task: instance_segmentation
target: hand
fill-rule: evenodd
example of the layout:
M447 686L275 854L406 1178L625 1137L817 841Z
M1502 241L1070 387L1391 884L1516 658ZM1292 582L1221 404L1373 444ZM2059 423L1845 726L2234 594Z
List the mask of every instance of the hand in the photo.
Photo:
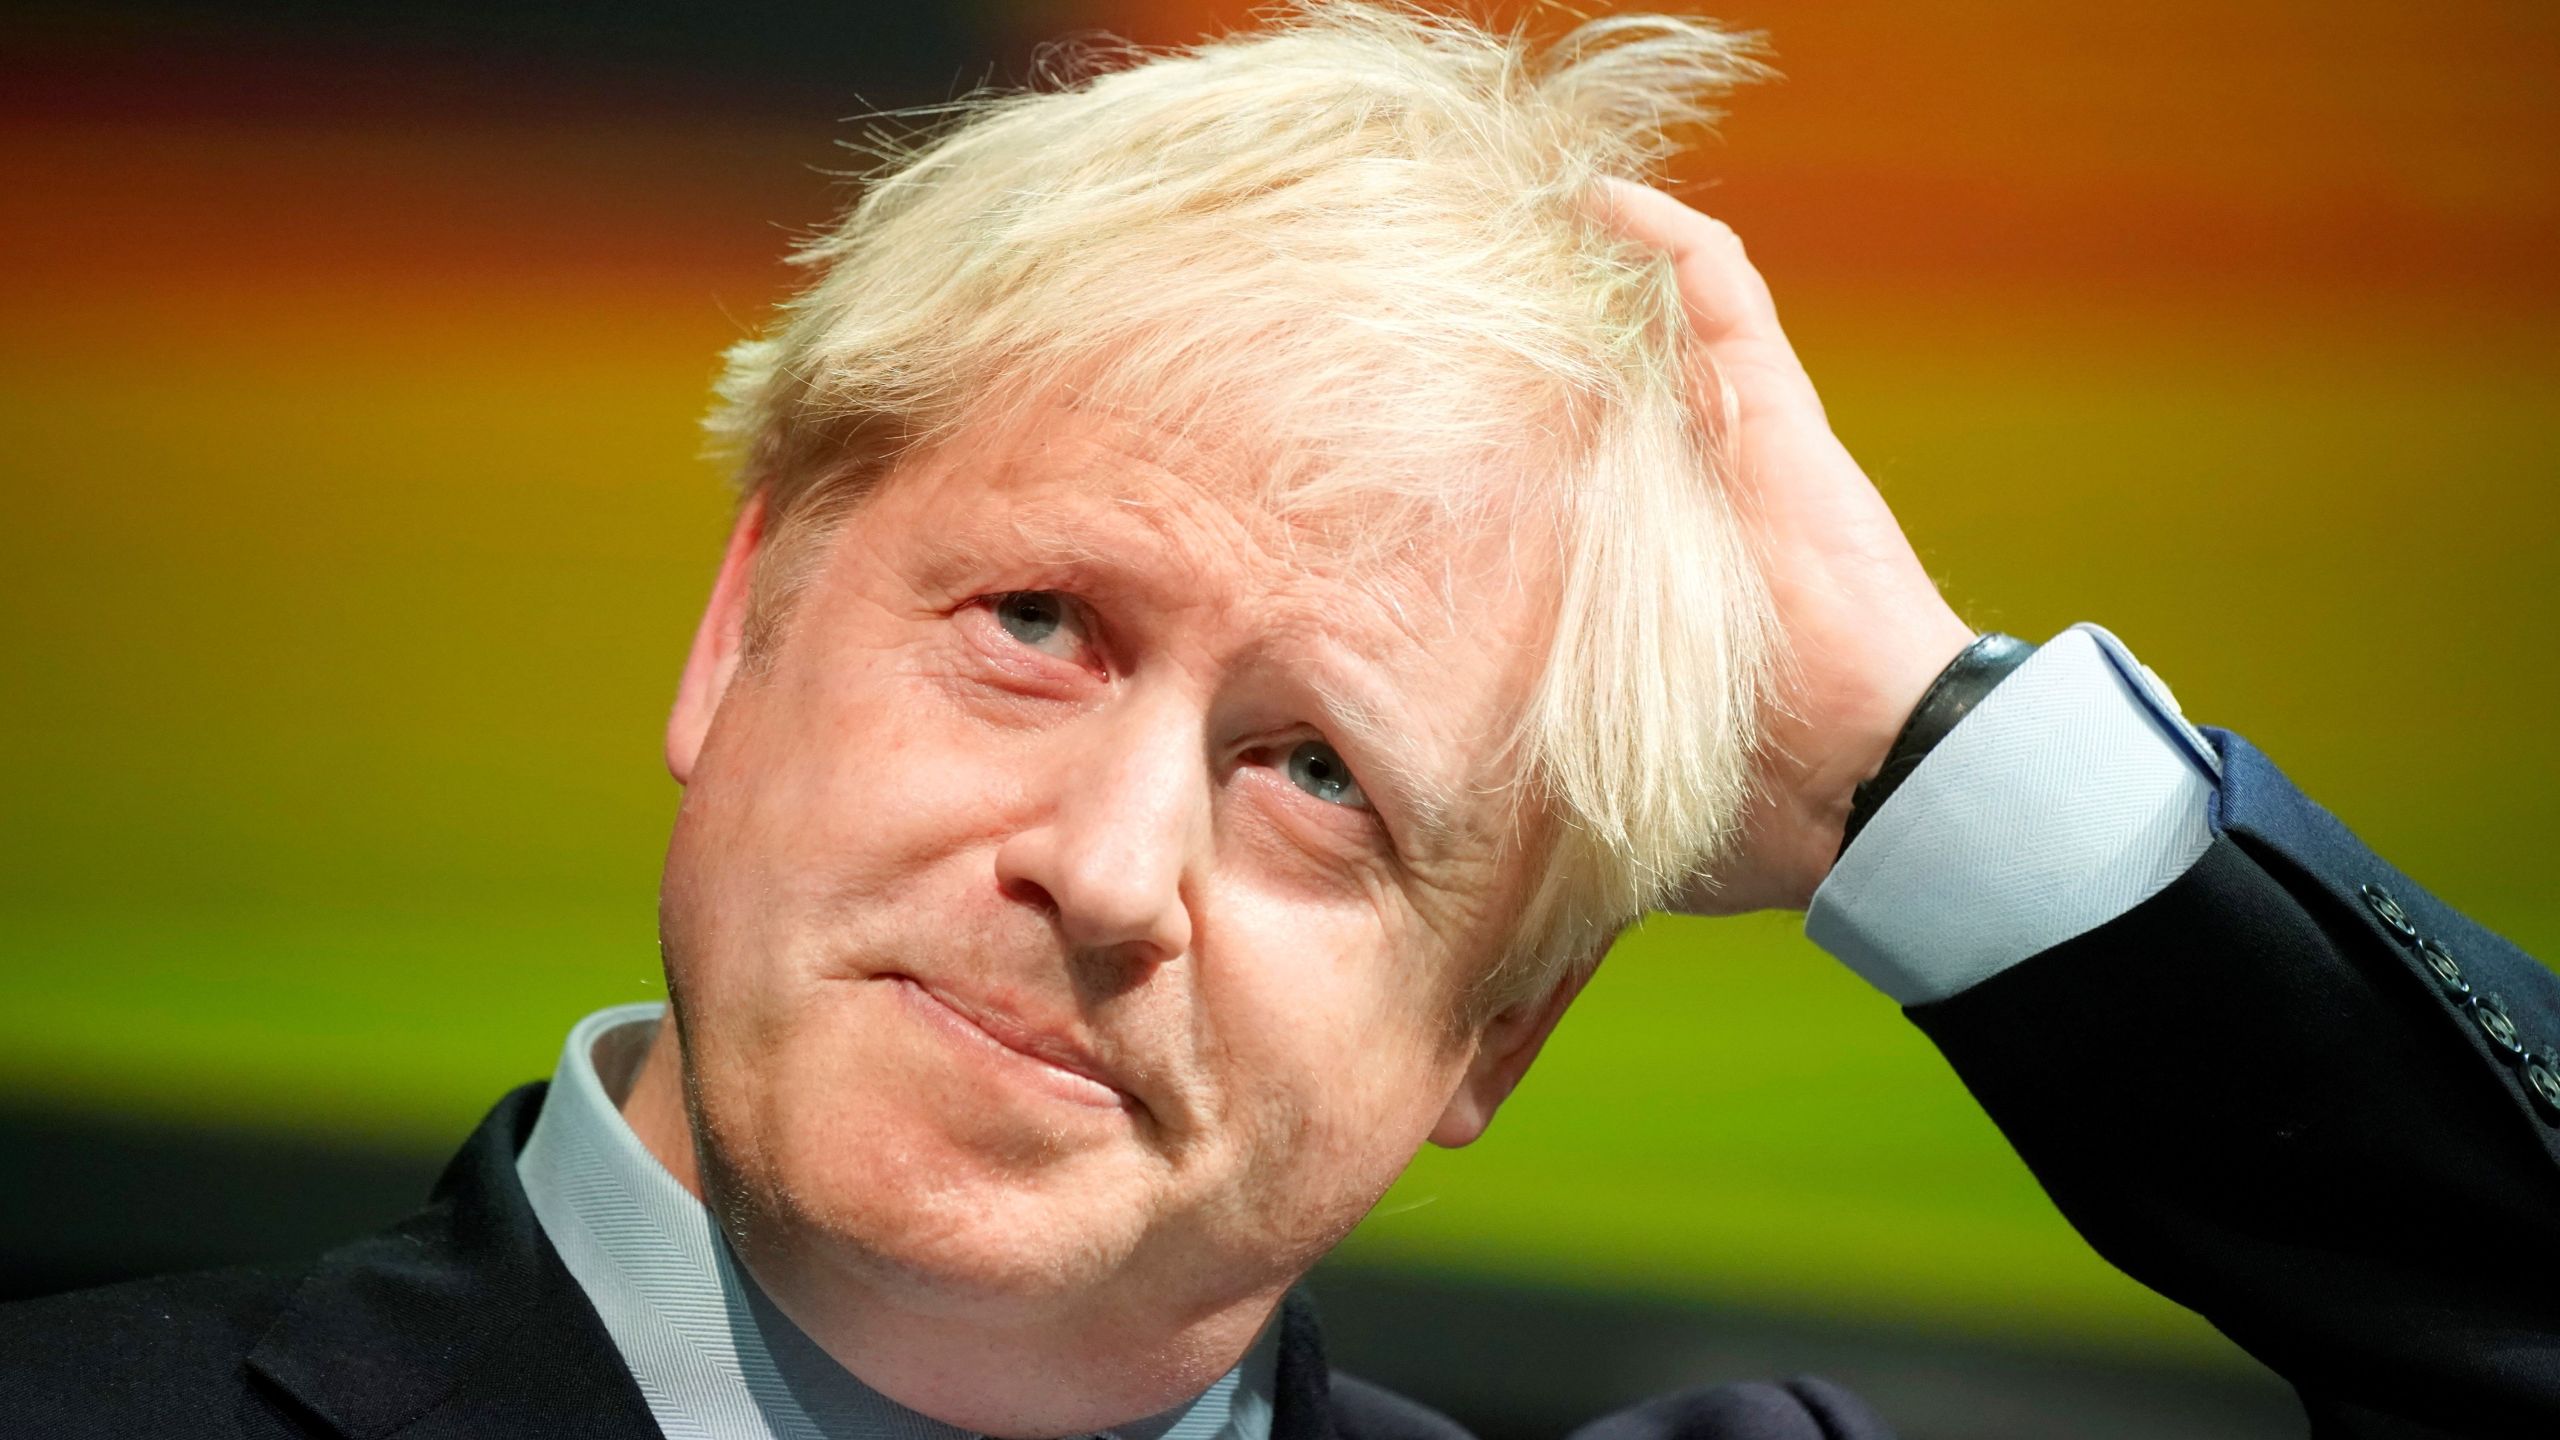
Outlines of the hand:
M1804 909L1838 853L1854 787L1877 771L1892 740L1932 679L1975 635L1944 601L1876 489L1832 432L1815 389L1780 327L1769 290L1731 229L1658 190L1607 180L1612 222L1628 237L1668 253L1695 333L1712 365L1698 398L1710 427L1733 426L1734 502L1751 547L1761 558L1783 641L1781 679L1765 724L1756 791L1741 850L1716 873L1697 878L1673 908L1691 914L1735 914L1761 908Z

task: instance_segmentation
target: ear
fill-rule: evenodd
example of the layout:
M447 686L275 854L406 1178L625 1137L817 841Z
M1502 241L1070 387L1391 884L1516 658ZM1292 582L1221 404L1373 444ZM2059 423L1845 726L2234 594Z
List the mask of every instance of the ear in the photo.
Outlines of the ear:
M1597 959L1572 966L1565 978L1540 998L1509 1007L1487 1022L1467 1071L1428 1138L1433 1144L1454 1148L1474 1142L1490 1124L1497 1109L1518 1084L1571 1003L1596 971Z
M765 534L765 500L761 490L743 505L730 536L709 602L700 621L685 664L666 733L666 764L678 784L688 784L714 716L739 664L755 565Z

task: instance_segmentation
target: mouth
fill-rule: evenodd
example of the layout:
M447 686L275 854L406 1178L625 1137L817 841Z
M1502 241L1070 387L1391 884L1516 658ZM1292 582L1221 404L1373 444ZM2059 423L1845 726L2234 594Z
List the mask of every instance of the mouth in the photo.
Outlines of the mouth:
M957 1043L980 1051L1001 1067L1057 1098L1099 1109L1127 1110L1141 1108L1136 1098L1109 1081L1100 1060L1076 1041L1057 1032L1039 1029L983 1005L976 1004L901 972L880 975L925 1022L938 1028Z

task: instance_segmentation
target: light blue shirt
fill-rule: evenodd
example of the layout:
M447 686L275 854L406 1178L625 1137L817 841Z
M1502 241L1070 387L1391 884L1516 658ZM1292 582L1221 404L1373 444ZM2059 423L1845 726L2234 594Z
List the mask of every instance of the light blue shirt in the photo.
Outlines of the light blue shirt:
M653 1003L603 1009L573 1027L517 1171L542 1228L595 1309L668 1440L765 1440L971 1440L972 1434L911 1411L864 1385L786 1318L737 1262L706 1208L649 1153L618 1110L665 1009ZM1277 1367L1277 1325L1272 1325L1237 1366L1187 1405L1108 1432L1114 1440L1268 1440Z
M2171 692L2108 631L2083 623L2043 646L1948 733L1869 821L1817 891L1805 918L1808 938L1905 1006L1946 998L2026 958L2115 919L2166 887L2199 859L2210 842L2209 807L2220 773L2220 757L2183 717Z

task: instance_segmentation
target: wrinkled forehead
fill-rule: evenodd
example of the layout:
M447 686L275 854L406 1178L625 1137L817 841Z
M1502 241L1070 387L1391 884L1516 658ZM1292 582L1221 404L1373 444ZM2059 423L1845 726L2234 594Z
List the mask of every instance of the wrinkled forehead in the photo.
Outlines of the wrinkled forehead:
M1280 418L1242 406L1191 401L1135 406L1082 391L1052 390L975 410L936 455L1013 508L1027 538L1035 518L1103 505L1175 542L1253 562L1261 588L1355 593L1369 598L1436 643L1461 624L1473 630L1498 608L1551 609L1558 568L1556 526L1542 495L1517 463L1490 455L1380 456L1320 427L1322 417Z

